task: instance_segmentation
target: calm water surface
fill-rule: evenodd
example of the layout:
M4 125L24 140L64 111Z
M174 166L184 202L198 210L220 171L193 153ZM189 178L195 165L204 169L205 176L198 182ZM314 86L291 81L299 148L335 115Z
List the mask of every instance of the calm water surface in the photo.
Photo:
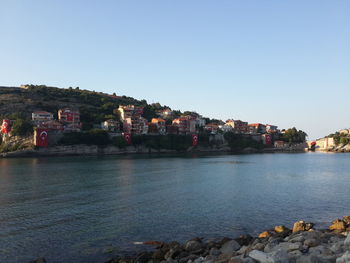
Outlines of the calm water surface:
M277 224L290 225L299 218L317 222L320 227L336 218L350 213L350 154L306 153L308 154L271 154L203 156L190 155L182 156L151 156L35 158L21 159L0 159L0 262L27 262L42 255L50 262L89 262L102 261L119 252L135 251L134 241L157 240L177 240L182 241L198 236L208 238L212 237L233 236L243 233L255 233Z

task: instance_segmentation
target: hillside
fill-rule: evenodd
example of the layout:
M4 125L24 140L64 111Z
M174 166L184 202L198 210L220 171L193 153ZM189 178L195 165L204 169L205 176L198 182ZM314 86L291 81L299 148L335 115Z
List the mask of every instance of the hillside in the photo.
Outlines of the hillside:
M144 100L137 100L131 97L111 95L99 92L84 90L77 88L70 88L66 89L44 86L27 85L25 88L15 87L0 87L0 119L5 118L15 118L19 116L30 120L32 111L42 110L51 112L57 114L58 109L66 107L79 109L81 114L81 120L84 124L84 128L89 129L94 124L110 118L116 118L116 115L112 113L120 105L135 104L133 105L145 106L144 117L148 119L156 117L155 110L165 108L159 104L150 105Z

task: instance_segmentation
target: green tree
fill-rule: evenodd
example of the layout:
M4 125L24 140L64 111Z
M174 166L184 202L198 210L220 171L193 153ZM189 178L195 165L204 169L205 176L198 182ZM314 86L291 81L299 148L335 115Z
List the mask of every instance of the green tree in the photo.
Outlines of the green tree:
M33 126L31 122L27 120L23 119L16 119L14 122L14 123L11 130L11 134L15 135L16 136L25 136L29 135L33 133Z

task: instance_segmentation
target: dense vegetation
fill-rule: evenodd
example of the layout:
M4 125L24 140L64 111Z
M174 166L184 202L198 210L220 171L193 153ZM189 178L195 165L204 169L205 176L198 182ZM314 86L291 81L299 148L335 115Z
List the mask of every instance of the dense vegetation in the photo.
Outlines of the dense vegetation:
M157 149L166 149L170 150L183 151L189 148L192 144L192 137L189 135L186 136L184 135L134 135L132 137L132 145L135 146L143 145L148 148ZM124 148L128 145L126 141L123 136L118 136L111 138L109 137L108 133L102 130L91 130L91 131L79 133L65 133L63 137L59 142L59 144L64 145L82 144L93 145L97 145L101 146L112 145L116 146L120 148Z
M229 146L232 150L239 151L249 147L258 149L262 149L264 146L262 143L257 141L253 139L249 136L244 135L240 134L236 134L232 132L228 132L224 134L225 141L226 140L227 141Z
M327 137L330 137L334 139L334 143L337 145L345 145L350 144L350 134L348 134L336 132L335 134L331 134Z
M63 137L59 140L59 144L66 145L82 144L93 145L107 145L111 143L111 141L107 132L103 130L97 129L93 129L86 132L78 132L64 133Z
M0 119L8 118L15 119L13 115L21 115L22 119L30 120L32 111L42 110L52 112L57 119L57 111L61 108L67 107L79 109L81 114L81 120L83 124L83 129L88 130L92 129L94 124L98 124L107 119L114 119L118 120L119 118L115 110L121 105L126 105L131 104L145 107L143 116L149 120L157 116L155 111L167 108L167 106L163 106L158 103L148 104L146 100L138 100L131 97L111 95L99 92L84 90L80 90L79 87L65 89L45 86L43 85L28 85L27 89L11 87L0 87Z
M294 127L290 129L288 129L286 130L284 134L283 133L280 139L286 142L293 143L302 143L306 141L307 134L303 131L302 130L298 130Z

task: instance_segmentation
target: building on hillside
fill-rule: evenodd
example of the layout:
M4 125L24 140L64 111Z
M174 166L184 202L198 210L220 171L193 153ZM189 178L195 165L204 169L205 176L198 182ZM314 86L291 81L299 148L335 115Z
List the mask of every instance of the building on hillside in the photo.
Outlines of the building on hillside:
M161 118L166 119L171 119L173 116L173 111L169 108L165 108L167 109L159 110L157 113Z
M147 134L148 132L148 121L144 118L142 116L144 108L133 105L129 105L125 106L120 106L118 109L119 114L121 119L123 123L123 131L128 133L139 134Z
M278 132L278 126L267 124L266 125L266 132L269 133L274 133Z
M82 125L80 121L80 114L79 110L75 109L66 108L64 109L60 109L58 112L58 118L60 122L64 125L64 131L71 132L80 132L81 130Z
M120 117L121 120L123 121L128 118L135 119L137 119L141 117L143 113L144 107L140 107L133 105L129 105L125 106L119 106L118 110Z
M43 111L36 111L32 113L32 119L34 122L38 122L47 121L53 120L53 114L49 112Z
M218 128L224 132L224 133L229 132L233 132L234 130L234 128L230 125L225 124L223 125L218 125Z
M146 118L142 117L139 119L139 123L138 130L139 128L138 133L139 134L147 134L148 132L148 120Z
M323 138L316 140L316 148L320 149L321 150L325 150L335 147L335 145L334 138L326 137L324 138Z
M177 125L166 125L166 133L169 134L175 134L175 135L179 133L178 129L179 131L179 129Z
M216 123L209 123L204 126L204 130L212 134L217 134L217 133L219 129L219 125Z
M101 123L101 128L106 131L115 133L120 132L120 122L112 119L108 119Z
M59 132L60 131L62 132L64 129L64 125L60 122L56 120L52 120L48 121L40 122L37 126L38 128L50 130Z
M159 134L159 131L157 125L155 123L149 122L148 125L148 134L155 135Z
M241 134L249 133L249 131L248 122L246 122L239 120L231 120L233 119L225 121L227 122L224 124L230 126L233 128L236 133L243 133Z
M164 119L160 118L152 118L151 123L155 125L156 125L158 132L158 133L163 135L166 134L166 121Z
M277 148L283 148L288 147L289 144L287 142L280 140L276 140L274 143L274 147Z
M172 121L172 125L174 125L178 127L178 133L183 135L188 134L196 133L196 120L194 119L190 116L182 116L178 118L177 118Z
M257 123L253 123L255 124L248 124L249 129L249 133L251 134L255 134L258 133L262 134L266 133L266 126L263 124Z
M132 119L130 118L125 118L122 123L123 125L123 132L126 133L131 133L132 131Z

